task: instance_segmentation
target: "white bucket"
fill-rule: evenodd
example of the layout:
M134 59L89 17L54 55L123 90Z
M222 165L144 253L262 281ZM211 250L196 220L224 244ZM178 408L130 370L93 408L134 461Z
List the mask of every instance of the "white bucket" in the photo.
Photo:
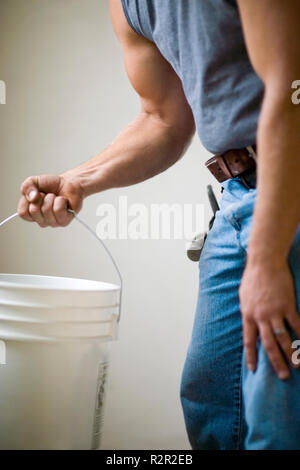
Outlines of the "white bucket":
M104 395L109 353L109 342L116 338L119 315L121 288L117 285L88 280L28 275L0 274L0 449L51 450L70 449L98 449L100 445L101 427Z

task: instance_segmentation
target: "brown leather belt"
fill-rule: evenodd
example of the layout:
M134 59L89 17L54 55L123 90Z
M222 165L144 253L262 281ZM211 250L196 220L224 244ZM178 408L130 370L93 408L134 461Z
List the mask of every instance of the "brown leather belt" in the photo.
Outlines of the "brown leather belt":
M234 178L238 176L242 178L246 175L255 171L256 165L256 145L254 145L246 148L229 150L223 154L215 155L205 162L206 166L219 182Z

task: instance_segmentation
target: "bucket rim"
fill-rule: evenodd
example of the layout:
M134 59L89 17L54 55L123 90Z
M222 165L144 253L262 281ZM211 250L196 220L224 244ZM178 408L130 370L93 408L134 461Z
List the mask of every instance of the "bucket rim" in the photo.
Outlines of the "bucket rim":
M0 273L0 287L9 288L16 290L48 291L52 291L54 290L62 292L79 292L81 293L86 292L90 293L105 292L116 292L121 291L121 286L119 285L102 281L90 280L90 279L67 277L60 276L40 275L33 274L13 273ZM65 280L86 283L85 287L78 288L78 286L74 287L60 286L56 286L32 284L28 284L20 282L9 282L8 278L27 278L29 281L29 278L35 279L39 278L53 280ZM90 286L86 285L91 282ZM4 277L8 279L2 280Z

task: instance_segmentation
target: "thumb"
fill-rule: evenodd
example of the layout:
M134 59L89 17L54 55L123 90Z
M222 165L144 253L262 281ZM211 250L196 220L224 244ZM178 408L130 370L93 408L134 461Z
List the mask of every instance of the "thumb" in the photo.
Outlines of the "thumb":
M45 194L49 193L53 193L55 194L59 191L60 179L57 175L43 175L39 176L33 176L26 179L21 186L21 191L28 201L28 202L35 203L39 201L41 192L45 193Z

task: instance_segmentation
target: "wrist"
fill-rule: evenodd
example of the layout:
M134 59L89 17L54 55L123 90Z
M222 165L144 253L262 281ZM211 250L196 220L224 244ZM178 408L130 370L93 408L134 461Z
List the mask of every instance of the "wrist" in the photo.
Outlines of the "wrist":
M279 269L287 265L287 256L283 253L279 251L277 252L268 251L267 249L260 251L250 247L247 254L247 265L254 266L261 266L265 268L272 269Z
M87 196L83 187L81 179L77 173L72 170L65 172L59 175L61 176L62 182L66 184L70 183L73 187L76 192L82 200L86 198Z
M81 193L83 199L95 193L99 192L103 190L100 179L99 174L95 175L95 171L84 169L76 169L69 170L60 175L61 177L68 181L72 182L78 189Z

